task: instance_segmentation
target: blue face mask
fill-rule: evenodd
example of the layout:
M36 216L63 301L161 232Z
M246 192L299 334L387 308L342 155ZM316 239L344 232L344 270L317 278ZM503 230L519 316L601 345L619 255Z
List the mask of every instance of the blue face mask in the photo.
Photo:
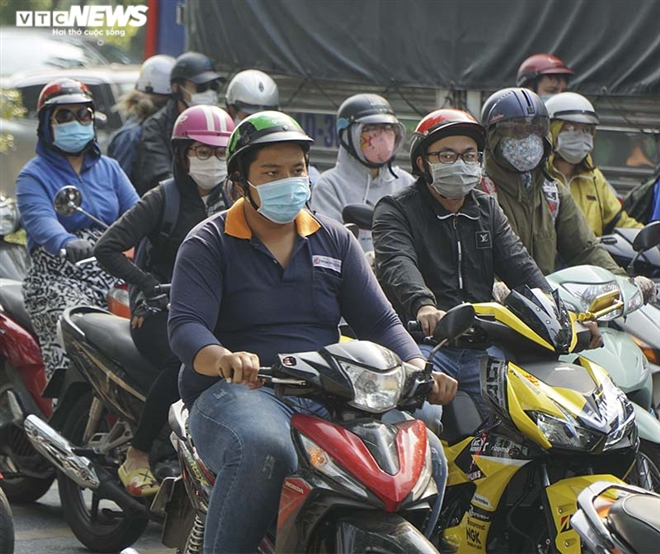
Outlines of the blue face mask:
M52 126L54 135L53 144L62 151L69 153L76 153L82 151L85 147L94 137L94 124L84 125L77 121L73 121Z
M261 201L261 205L257 211L266 218L278 224L286 224L292 222L296 217L310 197L309 177L305 176L295 177L287 178L264 184L257 187L249 183L257 192Z

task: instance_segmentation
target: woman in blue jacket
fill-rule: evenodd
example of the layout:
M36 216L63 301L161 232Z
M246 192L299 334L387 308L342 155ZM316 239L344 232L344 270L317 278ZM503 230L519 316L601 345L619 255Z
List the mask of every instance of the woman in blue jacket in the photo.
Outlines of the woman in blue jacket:
M86 215L59 216L55 210L53 200L58 190L67 185L75 185L83 194L83 209L109 225L138 201L138 194L116 161L101 155L95 136L93 98L87 86L77 80L62 78L47 84L40 93L37 108L39 121L38 130L37 156L28 162L18 175L16 187L18 206L27 235L32 264L23 285L26 308L39 339L48 378L57 368L66 368L66 358L56 339L57 320L66 307L78 304L106 305L106 293L116 280L101 270L95 262L78 267L75 262L92 256L94 244L104 230Z

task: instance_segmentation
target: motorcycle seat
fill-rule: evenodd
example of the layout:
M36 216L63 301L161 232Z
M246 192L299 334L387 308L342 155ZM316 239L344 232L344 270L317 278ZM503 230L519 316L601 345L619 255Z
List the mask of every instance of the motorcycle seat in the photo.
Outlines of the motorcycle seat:
M4 310L14 321L34 335L35 332L32 326L31 320L25 308L21 282L7 279L0 279L0 305Z
M660 498L642 495L631 495L617 500L611 508L607 517L610 529L618 537L633 548L634 552L657 552L660 544Z
M84 313L75 318L75 323L85 335L87 341L109 357L117 362L131 378L144 387L148 388L154 377L158 374L158 370L137 350L130 333L130 320L107 313Z

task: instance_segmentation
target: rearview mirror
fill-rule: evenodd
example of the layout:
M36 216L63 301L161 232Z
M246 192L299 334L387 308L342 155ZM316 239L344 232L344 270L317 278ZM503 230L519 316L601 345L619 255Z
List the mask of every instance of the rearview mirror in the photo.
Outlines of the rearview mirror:
M371 230L373 222L373 214L374 210L373 207L367 204L347 204L342 211L342 217L345 224L351 223L357 225L358 229Z
M475 310L471 304L461 304L449 310L438 322L433 333L433 337L438 341L449 339L454 339L462 335L472 327L475 319Z
M642 252L650 249L660 244L660 221L655 221L650 223L640 230L633 242L633 249L637 252Z
M79 190L74 185L68 185L61 188L56 194L53 201L54 208L59 215L66 216L71 216L77 212L82 203L82 196Z

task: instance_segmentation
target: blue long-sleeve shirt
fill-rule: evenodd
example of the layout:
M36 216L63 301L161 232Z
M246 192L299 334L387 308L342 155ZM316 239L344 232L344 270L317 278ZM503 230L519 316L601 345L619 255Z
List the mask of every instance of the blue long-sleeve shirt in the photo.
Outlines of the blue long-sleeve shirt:
M41 245L51 254L57 255L67 242L76 238L73 232L96 225L91 219L80 213L69 216L61 216L55 211L53 200L58 190L67 185L74 185L81 191L83 199L82 208L109 225L138 201L138 194L116 160L100 155L96 146L87 150L80 173L76 173L66 158L44 145L40 139L37 145L37 156L28 162L21 171L17 179L16 194L22 223L27 233L29 251Z
M653 205L650 217L648 222L656 221L660 221L660 176L656 181L654 186Z
M179 250L172 284L169 323L170 347L185 365L180 377L180 390L184 401L189 407L199 394L219 379L198 374L192 368L195 355L207 345L221 345L232 351L248 351L258 355L263 366L276 363L278 353L316 350L339 340L338 324L342 315L360 338L382 344L395 352L404 360L422 356L417 346L405 330L378 284L356 239L342 225L322 216L315 217L303 210L296 219L298 235L289 264L284 269L257 237L253 236L245 220L243 201L239 200L231 209L206 220L191 231Z

